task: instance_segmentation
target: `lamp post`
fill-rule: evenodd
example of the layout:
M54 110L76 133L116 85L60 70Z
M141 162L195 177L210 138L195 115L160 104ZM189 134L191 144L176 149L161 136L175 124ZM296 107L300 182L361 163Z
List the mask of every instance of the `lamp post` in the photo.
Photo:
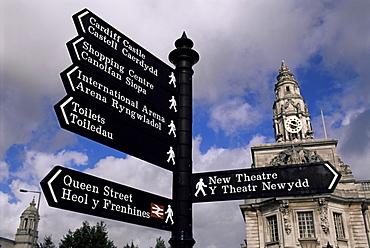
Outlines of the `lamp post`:
M35 193L39 194L37 208L38 212L39 211L40 201L41 196L41 192L39 191L35 191L23 189L20 189L20 192L27 193Z
M38 216L39 215L40 203L41 196L41 192L39 191L35 191L23 189L20 189L20 192L27 193L35 193L39 194L38 198L37 209L36 207L37 211ZM35 239L36 227L36 220L35 218L35 223L33 225L33 231L32 242L32 246L30 247L34 248Z

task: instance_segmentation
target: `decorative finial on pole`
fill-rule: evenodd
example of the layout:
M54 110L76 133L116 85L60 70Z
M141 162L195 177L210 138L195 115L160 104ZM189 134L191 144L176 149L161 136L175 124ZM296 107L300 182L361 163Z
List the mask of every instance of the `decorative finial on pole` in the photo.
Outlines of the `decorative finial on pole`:
M182 59L189 60L192 64L191 66L198 62L199 60L199 55L195 50L191 49L194 45L193 41L189 39L184 31L181 38L177 39L175 42L175 47L178 49L173 50L169 55L169 59L172 63L176 65L177 61Z

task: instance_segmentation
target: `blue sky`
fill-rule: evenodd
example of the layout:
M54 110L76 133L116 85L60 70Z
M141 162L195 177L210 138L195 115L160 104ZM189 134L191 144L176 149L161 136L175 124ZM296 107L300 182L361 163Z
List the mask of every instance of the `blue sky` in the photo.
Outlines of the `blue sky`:
M338 139L338 154L344 163L350 165L356 180L370 179L370 115L369 84L370 60L369 1L289 1L195 1L112 1L12 1L0 1L1 12L0 137L0 236L14 238L20 214L28 205L32 198L31 194L18 193L20 188L40 190L39 182L55 165L59 164L160 195L171 197L172 176L170 172L69 132L60 128L53 107L66 94L58 74L72 64L65 43L77 35L71 16L82 9L87 8L171 66L167 56L174 48L174 42L185 31L194 44L194 48L200 55L200 60L194 67L193 156L195 172L224 170L251 167L250 146L274 142L272 123L273 88L280 65L283 59L297 79L311 116L315 139L324 139L320 110L324 111L328 138ZM194 204L194 237L199 247L239 247L245 238L243 218L239 209L240 201ZM56 244L68 230L80 227L83 220L97 223L100 218L50 208L43 197L41 206L40 239L51 233ZM154 246L155 238L161 236L167 241L171 233L114 221L106 220L110 238L120 247L132 241L140 247Z

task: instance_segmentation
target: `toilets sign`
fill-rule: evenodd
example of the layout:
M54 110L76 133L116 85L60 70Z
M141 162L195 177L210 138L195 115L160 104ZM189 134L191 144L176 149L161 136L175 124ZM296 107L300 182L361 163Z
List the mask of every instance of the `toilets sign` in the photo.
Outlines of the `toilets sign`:
M40 183L49 206L77 212L111 219L170 231L174 229L174 204L172 200L110 181L73 170L60 166L55 166L45 177Z
M170 170L174 170L176 163L176 155L177 145L174 131L171 131L171 122L165 134L173 139L163 139L160 135L164 133L141 120L124 119L124 115L114 112L114 108L92 103L81 95L79 98L71 96L67 96L54 106L59 122L62 128L90 139L107 146L129 154L166 169ZM134 125L130 125L129 121L131 121Z
M320 193L329 193L333 192L340 178L340 174L335 169L329 162L314 163L299 165L291 165L268 167L237 170L202 173L193 174L192 182L193 202L200 202L229 200L270 197L317 194Z

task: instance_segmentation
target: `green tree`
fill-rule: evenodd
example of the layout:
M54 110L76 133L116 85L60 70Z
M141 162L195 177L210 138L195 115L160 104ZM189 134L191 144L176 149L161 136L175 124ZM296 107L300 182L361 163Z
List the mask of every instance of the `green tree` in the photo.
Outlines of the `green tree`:
M123 248L139 248L139 247L134 245L133 242L132 240L131 245L130 244L126 244Z
M59 244L59 248L117 248L112 241L108 240L108 233L106 228L106 224L102 221L94 226L92 228L87 221L84 221L82 227L78 228L73 233L70 229L68 232L63 238Z
M160 237L156 239L156 243L155 248L166 248L165 241Z
M52 240L51 235L49 236L46 235L44 238L43 242L36 244L36 248L56 248L56 247Z

